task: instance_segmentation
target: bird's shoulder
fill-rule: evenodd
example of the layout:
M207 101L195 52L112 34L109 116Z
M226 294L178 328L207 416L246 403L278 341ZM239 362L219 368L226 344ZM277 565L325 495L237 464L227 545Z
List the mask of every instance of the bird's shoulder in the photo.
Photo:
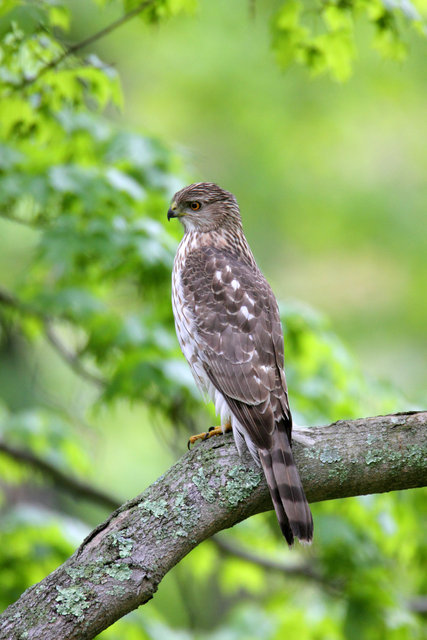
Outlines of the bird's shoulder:
M279 366L283 366L283 337L277 301L269 284L255 263L252 254L246 255L241 253L233 247L205 245L193 249L186 259L181 274L181 280L186 305L192 310L194 321L200 336L211 336L215 334L221 336L222 344L228 343L232 344L247 339L243 336L252 335L254 349L261 352L268 344L272 345L271 352L276 352Z
M196 244L191 247L182 263L181 277L184 286L197 297L209 294L220 302L224 296L228 299L240 302L245 294L251 295L254 302L258 303L267 303L270 298L274 296L267 281L258 267L248 246L222 244Z

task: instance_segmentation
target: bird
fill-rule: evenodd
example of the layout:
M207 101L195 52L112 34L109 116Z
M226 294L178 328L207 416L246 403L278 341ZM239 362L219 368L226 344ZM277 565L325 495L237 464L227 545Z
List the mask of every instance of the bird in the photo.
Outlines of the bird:
M270 286L258 266L244 234L239 206L233 194L210 182L199 182L185 187L175 193L167 213L168 221L176 217L184 226L184 235L177 249L172 270L172 305L178 341L196 382L203 395L213 402L223 425L210 432L191 437L190 441L231 430L239 454L246 447L265 476L280 528L289 546L297 539L304 543L311 543L313 535L313 519L292 453L292 421L284 369L284 340L277 301Z

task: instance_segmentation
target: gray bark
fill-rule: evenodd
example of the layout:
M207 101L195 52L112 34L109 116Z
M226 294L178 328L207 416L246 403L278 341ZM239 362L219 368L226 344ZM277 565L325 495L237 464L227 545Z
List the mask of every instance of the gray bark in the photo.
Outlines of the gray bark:
M272 508L267 486L260 470L248 455L238 456L231 435L209 440L197 445L143 493L122 506L92 532L68 560L40 583L31 587L0 616L0 640L58 640L89 640L122 616L151 599L164 575L198 544L215 533L252 515ZM427 412L412 412L399 414L338 422L328 426L309 429L313 444L308 447L295 443L294 452L309 502L423 486L427 485Z

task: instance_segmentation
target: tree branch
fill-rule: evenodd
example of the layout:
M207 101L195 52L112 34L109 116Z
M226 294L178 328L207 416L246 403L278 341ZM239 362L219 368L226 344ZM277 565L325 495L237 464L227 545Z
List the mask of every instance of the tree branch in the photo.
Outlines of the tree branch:
M76 374L94 384L100 388L104 388L108 384L106 379L86 368L76 354L67 348L67 347L58 337L49 321L45 320L44 325L45 335L47 340L61 358Z
M8 444L0 439L0 452L19 462L23 462L37 471L39 471L48 479L61 489L73 495L100 505L105 508L112 509L117 509L119 505L118 501L113 497L78 479L66 474L62 471L50 463L29 451Z
M314 581L329 587L333 588L337 586L327 582L323 576L318 572L308 563L301 564L292 564L278 560L263 556L254 552L236 545L222 537L216 535L212 537L212 541L218 549L226 554L231 555L248 562L256 565L264 569L275 571L291 576L307 578Z
M108 381L99 374L94 371L89 370L82 362L77 355L73 352L62 342L53 329L51 320L47 315L24 302L6 290L0 288L0 305L10 307L15 309L21 313L37 318L43 323L44 333L47 340L61 358L76 374L94 384L101 389L108 385Z
M104 37L139 14L148 7L155 4L156 0L145 0L139 4L134 8L110 24L88 37L68 47L58 56L45 65L33 76L25 78L22 82L13 86L14 90L24 88L32 84L48 71L54 69L68 57L74 54L83 48L91 45L95 42Z
M21 638L52 640L90 640L122 616L151 599L164 575L197 545L220 530L231 526L252 515L272 508L267 486L261 472L248 454L238 457L231 435L204 442L182 457L170 470L143 493L121 507L87 537L79 548L64 564L38 584L28 590L0 616L0 640L17 640ZM325 427L313 427L310 433L314 443L311 447L294 446L295 455L309 502L423 486L427 485L427 444L426 440L427 412L411 412L386 416L338 422Z

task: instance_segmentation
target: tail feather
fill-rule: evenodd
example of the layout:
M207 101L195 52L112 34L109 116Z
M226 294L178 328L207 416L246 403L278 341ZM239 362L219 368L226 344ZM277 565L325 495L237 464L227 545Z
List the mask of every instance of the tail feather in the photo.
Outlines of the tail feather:
M259 456L267 482L281 530L289 545L292 545L294 537L298 538L303 542L311 543L313 535L313 522L311 512L306 499L298 471L295 464L287 434L276 427L272 437L272 445L270 449L259 449Z

